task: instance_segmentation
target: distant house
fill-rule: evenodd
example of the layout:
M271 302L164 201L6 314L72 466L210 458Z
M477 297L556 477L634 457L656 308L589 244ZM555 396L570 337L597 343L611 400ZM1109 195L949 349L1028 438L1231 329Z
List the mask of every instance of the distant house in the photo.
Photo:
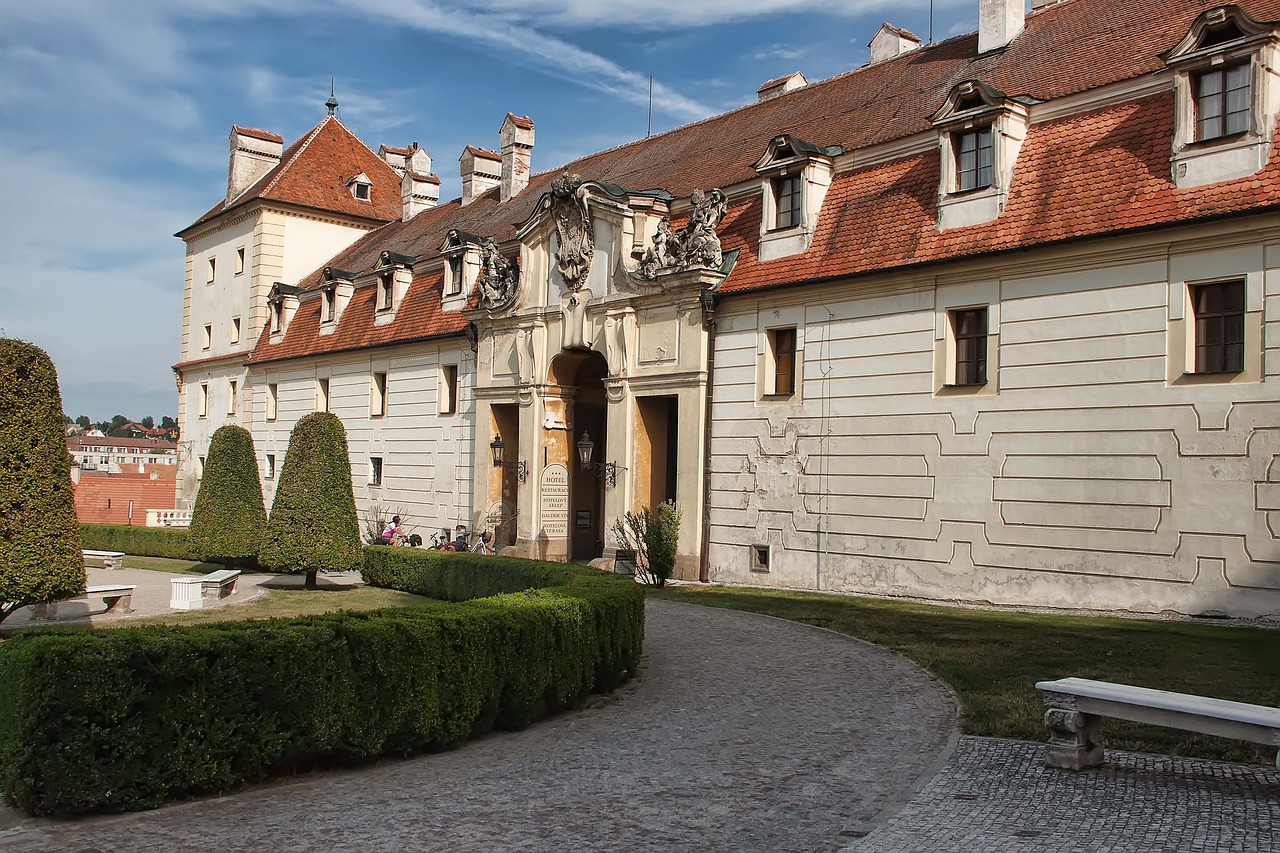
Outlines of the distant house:
M111 524L146 526L148 510L171 510L175 505L176 464L170 462L166 464L144 464L114 471L72 469L76 514L80 523Z
M176 442L146 438L115 438L86 434L66 437L67 452L71 455L73 465L83 471L122 469L128 465L136 469L140 465L176 466L178 461L177 446Z

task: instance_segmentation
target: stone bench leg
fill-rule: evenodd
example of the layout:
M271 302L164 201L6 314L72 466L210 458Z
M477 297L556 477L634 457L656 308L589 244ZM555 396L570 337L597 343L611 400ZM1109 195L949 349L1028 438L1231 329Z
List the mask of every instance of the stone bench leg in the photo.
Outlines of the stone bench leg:
M107 607L106 612L111 613L128 613L132 611L131 604L131 592L120 595L103 596L103 600Z
M43 620L56 618L58 609L58 601L46 601L37 603L33 607L32 618Z
M1050 739L1046 747L1045 766L1077 771L1102 765L1104 761L1104 749L1100 736L1101 717L1069 709L1049 708L1045 715L1045 723L1050 733Z

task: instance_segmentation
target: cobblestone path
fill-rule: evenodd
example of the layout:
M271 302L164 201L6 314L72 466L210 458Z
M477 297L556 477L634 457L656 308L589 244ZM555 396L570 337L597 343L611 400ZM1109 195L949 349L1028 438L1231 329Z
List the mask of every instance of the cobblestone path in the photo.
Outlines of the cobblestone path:
M298 781L138 814L63 821L25 819L11 812L0 814L0 850L7 851L306 851L833 851L852 841L882 809L905 801L911 785L941 757L952 735L955 710L948 692L914 664L877 647L826 631L751 614L651 600L647 610L646 661L641 677L585 712L559 715L522 732L491 735L453 752L382 763L358 770L317 774Z

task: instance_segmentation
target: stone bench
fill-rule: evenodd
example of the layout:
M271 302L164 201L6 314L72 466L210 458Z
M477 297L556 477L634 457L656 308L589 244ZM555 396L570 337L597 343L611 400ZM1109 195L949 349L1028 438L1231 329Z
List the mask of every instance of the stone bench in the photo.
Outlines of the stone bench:
M1264 706L1073 677L1036 683L1046 705L1045 723L1051 733L1046 749L1046 766L1076 770L1102 765L1105 752L1099 735L1102 717L1111 717L1269 745L1278 748L1276 766L1280 769L1280 709Z
M97 585L87 587L85 593L75 598L100 598L106 606L106 613L126 613L131 612L131 597L136 585ZM49 601L36 604L34 608L34 619L52 619L57 617L59 601Z
M204 598L221 598L236 594L240 570L228 570L224 569L201 576L171 578L171 595L170 608L178 610L202 609Z
M118 552L101 550L83 549L82 553L85 563L101 561L104 568L111 569L122 569L125 555L123 552Z

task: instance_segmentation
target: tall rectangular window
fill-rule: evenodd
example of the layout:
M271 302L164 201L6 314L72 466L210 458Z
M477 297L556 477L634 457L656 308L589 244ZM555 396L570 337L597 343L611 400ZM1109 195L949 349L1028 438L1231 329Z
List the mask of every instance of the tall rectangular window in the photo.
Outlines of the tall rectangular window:
M216 276L216 258L211 256L207 258L206 284L213 284Z
M316 407L316 411L325 412L330 411L330 380L327 378L319 378L317 384Z
M197 456L197 479L202 479L205 467L206 457L204 456Z
M243 274L245 270L245 247L239 247L236 249L235 264L235 275L239 276Z
M796 329L792 327L769 330L770 351L772 366L772 384L771 393L777 395L793 395L796 387Z
M1251 65L1247 62L1238 66L1201 73L1195 80L1196 96L1197 140L1202 141L1245 133L1249 128L1251 92Z
M275 454L269 453L265 455L265 462L264 479L274 479L276 471L276 463Z
M454 364L441 366L441 378L439 394L439 413L443 415L453 414L457 413L458 399L458 366Z
M269 383L267 387L265 414L266 420L273 421L277 419L278 415L279 396L277 383Z
M449 259L448 264L448 288L447 293L450 295L455 295L462 292L462 259L456 256Z
M776 207L775 228L782 229L796 226L801 223L802 203L802 181L799 175L781 177L775 180L774 184Z
M953 138L956 170L956 192L962 192L991 186L993 182L993 135L991 125L987 127L955 134Z
M378 288L377 309L381 311L391 310L394 306L394 274L387 273L380 276L378 280Z
M232 379L229 383L228 390L227 413L231 415L236 414L238 407L238 380Z
M230 334L230 344L236 344L239 342L241 333L241 320L238 316L231 319Z
M331 288L324 291L323 296L323 305L322 322L333 322L336 317L336 291Z
M375 486L379 486L382 484L383 472L383 461L382 457L370 457L370 477L369 484Z
M281 331L282 311L281 303L277 301L270 302L270 324L271 334L277 334Z
M203 350L208 350L211 348L212 328L212 324L207 324L203 326L202 347Z
M955 385L984 385L987 381L988 308L982 308L961 309L950 312L955 349Z
M208 383L200 384L198 414L201 419L207 417L208 407Z
M1195 322L1195 373L1218 373L1239 372L1244 369L1245 281L1234 281L1194 286L1192 293Z
M386 415L386 402L387 376L386 372L376 372L372 374L370 386L370 416L379 417Z

